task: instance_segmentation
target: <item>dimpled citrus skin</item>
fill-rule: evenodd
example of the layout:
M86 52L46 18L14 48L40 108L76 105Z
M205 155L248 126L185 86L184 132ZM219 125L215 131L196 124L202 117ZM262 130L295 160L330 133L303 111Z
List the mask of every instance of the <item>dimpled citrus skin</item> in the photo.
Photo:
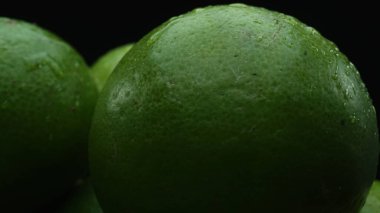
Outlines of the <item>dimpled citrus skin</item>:
M378 136L375 111L364 85L356 69L336 47L317 32L289 16L259 8L237 4L225 6L214 6L196 10L168 21L147 35L134 46L116 67L99 98L95 112L90 139L90 167L96 194L104 212L314 212L359 212L376 172L378 149Z
M96 87L88 73L88 67L78 53L56 36L31 24L6 18L0 18L0 206L1 212L30 212L43 205L65 192L74 183L75 179L84 174L87 166L87 145L89 128L94 106L97 96Z
M111 50L102 56L95 62L90 71L90 74L93 78L99 91L101 91L108 78L112 72L115 67L125 54L132 48L133 44L128 44L121 46Z

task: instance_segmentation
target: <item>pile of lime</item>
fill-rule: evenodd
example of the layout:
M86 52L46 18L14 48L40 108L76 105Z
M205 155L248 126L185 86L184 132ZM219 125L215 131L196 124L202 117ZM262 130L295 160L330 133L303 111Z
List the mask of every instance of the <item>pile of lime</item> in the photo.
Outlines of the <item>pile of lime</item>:
M89 68L81 56L59 37L32 24L0 17L0 208L5 212L39 212L48 206L50 212L116 213L127 212L307 212L375 213L380 210L379 183L374 183L379 153L379 144L375 110L364 85L356 68L333 43L324 38L314 29L289 16L261 8L239 4L232 4L200 8L169 20L149 33L136 43L122 46L109 52Z

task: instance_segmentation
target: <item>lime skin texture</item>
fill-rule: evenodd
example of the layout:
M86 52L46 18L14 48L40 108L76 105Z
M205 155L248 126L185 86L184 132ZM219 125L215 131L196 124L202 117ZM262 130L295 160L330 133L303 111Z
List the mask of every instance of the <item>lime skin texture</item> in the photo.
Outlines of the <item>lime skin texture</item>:
M71 187L77 178L85 174L88 166L87 159L87 153L88 135L93 112L97 97L96 87L88 72L88 68L81 56L71 47L58 37L37 26L21 21L5 18L0 18L0 206L1 212L31 212L63 194Z
M171 19L149 33L136 44L119 63L104 88L98 100L92 125L89 148L90 168L95 191L102 209L107 213L128 212L262 212L357 213L363 205L370 186L375 177L379 145L375 111L366 89L355 66L329 41L312 28L289 16L264 9L240 4L204 7Z

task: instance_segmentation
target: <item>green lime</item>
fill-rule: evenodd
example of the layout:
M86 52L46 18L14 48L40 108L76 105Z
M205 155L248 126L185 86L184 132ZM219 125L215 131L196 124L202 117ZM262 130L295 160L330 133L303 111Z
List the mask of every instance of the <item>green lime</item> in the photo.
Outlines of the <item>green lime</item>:
M65 201L62 205L58 210L57 213L102 213L101 207L100 207L96 198L96 196L93 190L93 188L89 180L85 180Z
M92 67L90 71L90 73L94 80L96 84L99 91L101 91L109 76L112 72L115 67L125 54L132 48L133 44L127 44L123 46L121 46L111 50L104 55L99 58Z
M357 213L362 206L375 175L379 148L375 110L358 72L352 63L329 41L312 28L287 15L241 4L234 4L226 6L214 6L198 9L184 15L170 19L140 40L120 62L111 76L98 101L91 131L90 154L90 168L96 193L100 204L105 212L236 212L306 212L311 213L332 212Z
M375 213L380 211L380 181L374 181L374 182L370 190L365 204L361 211L361 213Z
M87 168L87 145L89 128L97 95L96 87L88 73L88 68L81 56L70 46L54 35L36 26L20 21L0 17L0 179L0 212L31 212L35 209L49 202L67 191L79 176L83 175Z

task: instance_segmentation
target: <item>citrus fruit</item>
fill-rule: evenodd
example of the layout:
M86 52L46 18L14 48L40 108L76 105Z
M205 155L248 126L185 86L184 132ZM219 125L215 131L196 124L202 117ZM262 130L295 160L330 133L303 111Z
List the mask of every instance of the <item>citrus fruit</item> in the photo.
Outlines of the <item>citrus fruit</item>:
M289 16L264 9L240 4L204 7L172 19L155 29L138 42L119 63L104 88L97 103L90 138L90 168L96 194L104 212L316 212L358 212L363 204L376 172L378 149L378 134L375 111L365 87L356 68L334 45L312 28Z
M85 173L87 165L87 143L90 124L97 95L96 87L88 73L88 68L81 56L71 47L58 37L36 26L25 22L0 17L0 198L0 207L2 212L30 212L59 196L67 190L79 176Z
M127 44L123 46L121 46L111 50L97 60L92 67L90 73L94 80L96 84L99 91L101 91L109 76L112 72L115 67L124 55L132 48L133 44Z
M102 211L98 203L91 184L88 180L84 180L86 181L80 185L68 198L56 212L59 213L102 213Z
M370 190L365 204L361 211L361 213L375 213L380 211L380 181L377 180L376 182L375 180Z

